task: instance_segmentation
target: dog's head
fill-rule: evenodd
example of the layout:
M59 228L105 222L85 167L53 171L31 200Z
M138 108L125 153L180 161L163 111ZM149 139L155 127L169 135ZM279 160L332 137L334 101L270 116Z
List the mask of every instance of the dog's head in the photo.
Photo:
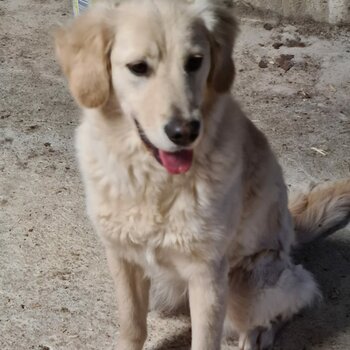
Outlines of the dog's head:
M141 139L159 162L171 173L184 173L191 167L193 150L201 137L204 121L202 113L206 97L229 92L234 76L234 68L232 54L236 25L230 10L218 0L128 0L114 6L95 8L78 18L68 27L59 29L56 35L56 47L58 56L64 72L68 78L72 94L80 105L85 108L101 108L112 96L117 99L124 116L133 121Z

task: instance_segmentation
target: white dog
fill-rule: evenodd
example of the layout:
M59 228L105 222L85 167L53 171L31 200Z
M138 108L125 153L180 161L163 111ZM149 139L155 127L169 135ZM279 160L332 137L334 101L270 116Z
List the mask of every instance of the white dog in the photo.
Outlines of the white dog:
M232 52L237 26L231 12L222 1L196 0L128 0L118 4L96 7L74 20L72 24L58 30L56 37L57 53L73 95L83 111L83 120L77 132L77 150L86 189L88 213L105 246L112 275L116 286L120 325L119 350L142 350L147 334L146 322L151 284L156 303L174 306L185 296L189 298L192 327L192 350L219 350L224 321L239 333L241 350L264 349L271 346L278 326L311 302L319 293L312 276L301 266L294 265L289 255L293 245L310 240L333 229L348 220L350 211L350 180L316 187L307 194L299 196L288 208L286 188L280 167L265 137L245 116L231 97L230 90L234 75Z

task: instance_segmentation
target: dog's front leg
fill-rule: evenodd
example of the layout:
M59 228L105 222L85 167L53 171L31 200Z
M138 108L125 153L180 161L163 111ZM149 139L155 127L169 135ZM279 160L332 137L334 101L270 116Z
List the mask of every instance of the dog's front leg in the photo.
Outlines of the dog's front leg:
M192 350L219 350L221 342L223 325L226 310L227 288L227 260L223 260L215 266L201 266L198 271L194 272L189 281L189 295L191 316L192 332Z
M130 263L122 259L118 258L113 250L107 248L107 260L115 285L119 315L120 331L117 350L141 350L147 337L147 318L149 295L150 281L144 277L142 269L138 266Z

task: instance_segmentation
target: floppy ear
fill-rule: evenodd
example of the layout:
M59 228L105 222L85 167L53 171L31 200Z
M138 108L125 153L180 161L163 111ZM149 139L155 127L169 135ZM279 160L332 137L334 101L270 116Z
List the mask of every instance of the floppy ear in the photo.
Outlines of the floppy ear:
M210 31L212 40L211 44L212 58L212 65L209 77L209 83L217 93L222 93L227 91L231 88L235 74L235 70L234 63L232 58L234 42L238 28L236 21L232 13L232 9L222 5L214 5L213 12L213 27Z
M95 9L88 12L75 19L72 24L64 28L58 29L55 34L56 53L64 73L68 79L71 92L74 97L81 106L89 108L95 108L103 105L108 99L110 92L110 68L109 55L112 39L112 28L108 23L108 16L105 11Z

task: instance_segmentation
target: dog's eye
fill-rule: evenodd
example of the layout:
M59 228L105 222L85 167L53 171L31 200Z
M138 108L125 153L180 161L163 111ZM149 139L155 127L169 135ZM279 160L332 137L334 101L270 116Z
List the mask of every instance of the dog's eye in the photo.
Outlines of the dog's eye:
M140 61L140 62L128 64L127 67L132 73L138 76L144 76L148 75L150 69L149 68L148 64L144 61Z
M203 59L203 56L199 55L193 55L195 56L190 56L187 60L185 67L186 72L189 73L197 71L201 67Z

